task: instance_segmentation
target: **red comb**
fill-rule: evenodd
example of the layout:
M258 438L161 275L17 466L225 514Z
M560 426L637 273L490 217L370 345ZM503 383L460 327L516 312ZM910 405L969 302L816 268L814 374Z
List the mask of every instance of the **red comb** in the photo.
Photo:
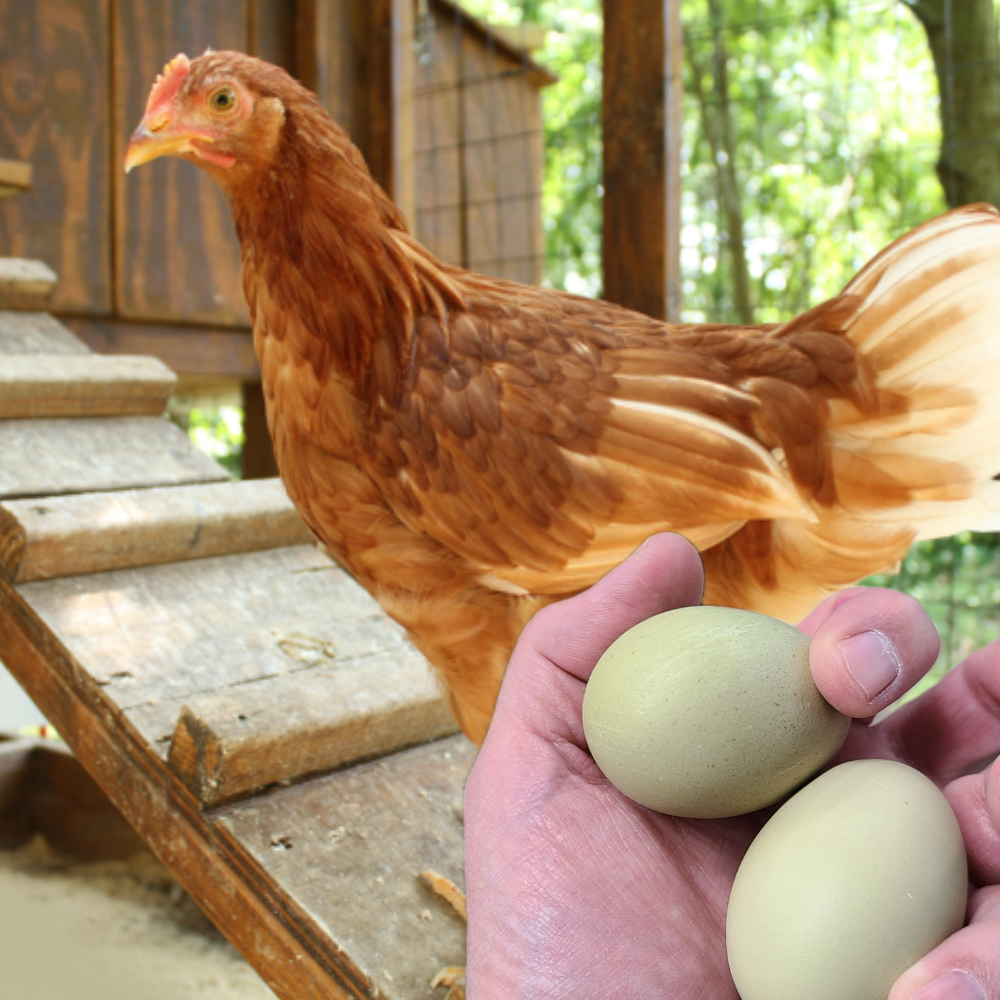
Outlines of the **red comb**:
M147 116L153 108L166 104L172 103L190 70L190 62L187 56L182 53L176 56L168 63L164 67L162 75L158 75L152 89L146 108Z

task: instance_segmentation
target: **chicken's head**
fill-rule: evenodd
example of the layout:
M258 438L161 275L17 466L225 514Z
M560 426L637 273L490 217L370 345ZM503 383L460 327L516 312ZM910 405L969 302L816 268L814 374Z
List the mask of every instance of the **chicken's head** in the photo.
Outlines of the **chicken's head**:
M279 74L291 83L285 72L238 53L209 51L192 61L182 53L170 61L155 82L142 120L127 145L124 165L126 170L168 154L186 159L208 169L225 187L246 170L272 159L286 113L282 102L267 85L267 75ZM259 68L267 67L262 78Z

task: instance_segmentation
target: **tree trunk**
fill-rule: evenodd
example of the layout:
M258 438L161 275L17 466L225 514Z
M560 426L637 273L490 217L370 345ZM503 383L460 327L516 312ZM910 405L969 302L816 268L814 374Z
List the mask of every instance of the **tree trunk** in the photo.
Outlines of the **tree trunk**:
M992 0L903 0L925 29L933 58L939 87L942 128L942 147L937 172L950 208L984 201L1000 207L1000 38Z

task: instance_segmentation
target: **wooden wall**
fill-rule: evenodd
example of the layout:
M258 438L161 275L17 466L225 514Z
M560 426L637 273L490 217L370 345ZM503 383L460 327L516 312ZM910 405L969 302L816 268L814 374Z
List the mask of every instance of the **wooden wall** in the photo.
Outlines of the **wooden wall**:
M528 283L540 283L544 268L541 198L544 153L541 114L541 89L556 79L526 55L446 3L433 4L435 27L430 62L415 69L414 104L414 162L416 215L415 226L419 238L443 259L476 270Z
M54 306L61 311L109 315L114 305L111 162L111 59L110 0L0 0L0 157L31 162L34 174L33 192L0 202L0 254L45 260L60 275Z

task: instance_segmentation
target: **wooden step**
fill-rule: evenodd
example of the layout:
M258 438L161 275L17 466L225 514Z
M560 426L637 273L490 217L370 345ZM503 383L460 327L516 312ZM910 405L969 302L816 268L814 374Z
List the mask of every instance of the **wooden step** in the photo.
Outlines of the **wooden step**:
M220 465L196 449L184 433L164 417L47 418L0 421L0 500L229 480L229 474Z
M176 774L203 807L361 759L440 737L458 731L427 664L369 594L313 545L292 547L21 584L19 591L150 746L169 761Z
M163 413L178 377L160 361L152 357L105 357L94 354L21 354L5 357L0 367L0 419L46 417L158 415Z
M16 583L300 544L313 541L278 479L205 484L9 501L0 506L0 573Z
M48 304L57 282L57 276L48 266L39 261L0 257L0 309L44 310Z
M30 354L62 355L67 354L92 355L91 349L68 329L48 313L27 311L0 311L0 356ZM5 359L0 368L6 365Z
M448 966L465 966L465 923L446 901L431 891L419 875L431 868L464 888L462 802L465 782L475 756L475 747L461 735L376 760L314 781L258 797L212 814L213 827L229 854L240 861L245 877L277 911L288 913L297 923L317 925L327 932L319 942L323 958L345 983L359 983L358 994L395 1000L444 999L445 992L429 989L434 976Z

